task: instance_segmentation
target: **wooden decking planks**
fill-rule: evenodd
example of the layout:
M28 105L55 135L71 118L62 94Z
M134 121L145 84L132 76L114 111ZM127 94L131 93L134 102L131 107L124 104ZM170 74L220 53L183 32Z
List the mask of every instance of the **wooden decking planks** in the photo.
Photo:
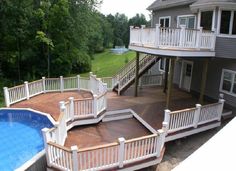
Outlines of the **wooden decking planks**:
M68 101L69 96L70 97L74 97L75 99L92 98L92 94L88 92L84 91L79 91L81 92L75 91L67 91L69 92L64 92L62 93L58 92L42 94L39 95L31 98L29 100L25 100L18 103L12 105L11 108L29 108L40 111L46 113L50 114L55 120L58 120L59 116L59 102L62 101Z
M106 144L109 143L117 142L119 137L123 137L126 139L130 139L139 137L149 135L152 133L144 127L140 122L133 118L129 119L115 121L107 122L101 122L95 125L81 126L74 128L73 128L68 132L68 136L66 140L65 145L66 147L70 147L74 145L77 145L79 149L80 148L84 148L89 147Z
M133 110L140 116L155 129L159 129L162 127L162 123L164 118L164 111L166 108L166 95L167 94L163 93L163 87L150 87L144 88L139 90L139 96L134 98L133 93L133 88L131 87L121 96L117 96L115 93L111 92L108 93L108 111L115 110L131 108ZM172 100L170 104L170 110L178 110L187 108L192 107L194 107L197 102L197 99L192 96L192 95L188 93L175 88L173 91L172 96Z

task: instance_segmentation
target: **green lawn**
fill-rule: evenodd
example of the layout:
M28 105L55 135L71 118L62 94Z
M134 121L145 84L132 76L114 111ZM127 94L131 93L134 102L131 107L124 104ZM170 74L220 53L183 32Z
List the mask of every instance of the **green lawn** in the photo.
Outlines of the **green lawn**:
M99 77L110 77L114 75L119 69L123 67L126 63L135 58L135 52L130 51L126 53L121 55L117 55L112 53L108 50L104 51L106 52L95 54L94 56L94 60L92 60L92 72ZM88 73L83 73L85 74L81 74L81 76L88 76Z

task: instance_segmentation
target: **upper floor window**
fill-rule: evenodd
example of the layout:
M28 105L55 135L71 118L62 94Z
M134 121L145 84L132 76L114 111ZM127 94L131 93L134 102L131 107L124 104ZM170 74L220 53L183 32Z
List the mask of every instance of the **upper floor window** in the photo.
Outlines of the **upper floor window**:
M220 91L227 93L231 95L232 95L236 96L236 71L229 70L225 69L223 69L222 74L221 80Z
M212 30L212 25L213 15L213 11L204 11L202 12L201 13L200 26L203 27L204 30Z
M223 34L236 35L236 11L224 10L222 10L221 13L220 31L221 34Z
M195 16L193 15L184 15L182 16L178 16L177 21L178 19L177 24L177 26L180 27L180 25L184 25L187 27L185 28L194 29L195 27Z
M161 17L159 18L159 22L161 27L170 27L171 17L169 16L164 16L166 17Z

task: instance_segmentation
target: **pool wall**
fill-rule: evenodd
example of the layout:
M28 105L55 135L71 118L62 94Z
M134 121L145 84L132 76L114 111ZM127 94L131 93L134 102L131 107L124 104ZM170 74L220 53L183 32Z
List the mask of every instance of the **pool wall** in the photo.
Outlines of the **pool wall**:
M14 170L16 171L43 171L47 170L47 163L46 158L45 151L43 148L43 150L36 154L36 155L21 166L18 168ZM54 125L54 127L57 122L52 118L50 114L49 114L32 109L28 108L0 108L0 110L17 110L21 111L23 110L32 112L36 113L40 115L46 116L53 125Z

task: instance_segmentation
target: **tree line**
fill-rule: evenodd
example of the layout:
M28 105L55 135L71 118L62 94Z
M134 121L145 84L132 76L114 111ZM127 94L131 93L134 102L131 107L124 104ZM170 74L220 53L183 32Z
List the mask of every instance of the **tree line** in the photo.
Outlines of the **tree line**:
M0 0L0 78L2 82L6 81L13 82L21 82L25 80L35 80L43 76L52 77L64 76L86 72L90 71L91 67L91 62L94 53L102 52L104 49L112 47L116 45L124 45L128 46L129 42L129 25L139 26L142 24L149 24L144 15L138 14L130 19L123 14L108 15L106 16L100 13L96 8L101 4L96 0Z

